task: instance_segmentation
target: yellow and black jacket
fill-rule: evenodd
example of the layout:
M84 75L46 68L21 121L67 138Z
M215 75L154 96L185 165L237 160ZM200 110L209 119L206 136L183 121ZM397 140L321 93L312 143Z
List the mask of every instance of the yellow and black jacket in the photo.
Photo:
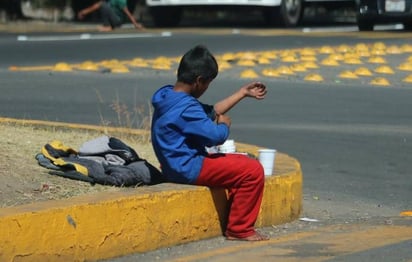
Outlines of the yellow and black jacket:
M139 157L136 151L115 137L102 136L95 139L85 142L78 151L63 144L61 141L55 140L48 143L41 148L41 152L35 155L39 165L51 170L49 173L55 175L88 182L115 186L132 186L157 184L166 181L160 171L147 161Z

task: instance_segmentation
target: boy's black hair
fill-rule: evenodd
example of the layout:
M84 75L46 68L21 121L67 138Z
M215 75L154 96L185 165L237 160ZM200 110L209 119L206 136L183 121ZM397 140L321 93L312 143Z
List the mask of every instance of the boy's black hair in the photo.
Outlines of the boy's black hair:
M182 82L189 84L194 83L199 76L204 80L213 80L217 76L218 72L218 65L214 57L205 46L201 45L197 45L184 54L180 62L177 73L177 81Z

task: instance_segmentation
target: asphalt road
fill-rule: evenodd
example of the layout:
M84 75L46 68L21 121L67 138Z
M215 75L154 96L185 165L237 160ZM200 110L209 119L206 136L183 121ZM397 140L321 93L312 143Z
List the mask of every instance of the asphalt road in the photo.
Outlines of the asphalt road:
M321 82L305 82L302 75L276 78L262 77L269 90L266 100L261 101L245 100L229 113L232 119L231 138L239 141L277 149L298 159L302 166L304 177L304 217L317 218L324 226L336 223L343 225L362 221L362 226L378 231L386 230L379 227L387 221L395 221L401 211L412 210L412 182L410 178L412 158L412 84L401 81L409 72L400 72L385 76L391 81L391 86L375 86L362 79L348 80L337 77L338 72L347 69L349 65L342 65L336 69L322 68L317 71L326 79ZM260 35L254 30L246 30L232 34L225 30L204 32L196 30L196 32L175 32L166 36L157 31L146 37L137 38L73 40L63 39L74 34L59 34L60 40L47 40L43 37L57 36L46 34L26 35L26 41L17 41L19 34L3 35L0 39L0 111L2 117L94 124L110 123L119 124L119 117L111 107L117 101L132 108L136 105L148 105L152 93L163 84L173 83L175 78L173 70L132 69L130 73L122 74L83 71L59 72L38 69L15 71L10 70L9 66L33 66L52 65L62 61L73 64L88 60L118 59L127 60L136 57L152 58L160 56L175 57L180 55L196 43L206 44L215 54L242 51L277 50L310 47L352 45L382 41L388 45L402 45L410 35L397 32L381 32L374 35L350 33L340 34L330 38L329 33L310 35L294 29L288 33L268 30ZM240 67L236 66L231 70L222 72L202 98L203 102L212 103L236 90L239 86L248 81L239 77ZM398 250L392 261L410 260L411 237L401 236L401 232L409 232L411 221L401 221L399 230L387 233L395 244L389 253ZM314 226L298 222L284 228L277 228L277 233L305 231ZM211 242L200 242L196 247L198 252L205 252L210 245L218 248L222 240L218 238ZM411 52L387 58L392 68L398 66ZM148 261L167 256L169 249L145 256ZM365 235L356 230L355 239ZM371 256L364 255L368 258L361 261L374 261ZM139 260L144 261L144 255L139 255ZM363 241L376 243L377 239ZM344 257L344 261L351 261L350 257ZM326 232L335 232L333 228Z

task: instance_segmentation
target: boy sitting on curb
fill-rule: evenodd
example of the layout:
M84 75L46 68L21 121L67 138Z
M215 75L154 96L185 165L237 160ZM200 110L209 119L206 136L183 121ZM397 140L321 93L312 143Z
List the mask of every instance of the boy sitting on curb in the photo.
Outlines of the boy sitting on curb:
M259 82L253 82L243 86L235 93L212 106L200 103L197 99L208 89L209 85L218 73L218 63L205 46L197 46L185 53L180 62L177 74L177 82L173 85L166 85L154 93L152 100L154 111L152 122L152 142L155 153L160 163L164 174L170 182L224 188L228 189L230 209L225 235L228 240L260 241L269 239L255 230L254 226L260 209L264 186L264 171L258 160L239 154L207 154L205 147L215 146L223 143L228 138L231 121L226 114L230 109L245 97L252 97L260 100L264 98L267 91L265 85Z

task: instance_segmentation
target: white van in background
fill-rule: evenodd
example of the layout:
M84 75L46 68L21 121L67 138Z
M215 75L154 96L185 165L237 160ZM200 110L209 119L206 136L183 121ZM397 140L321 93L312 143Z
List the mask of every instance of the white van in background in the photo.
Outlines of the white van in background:
M188 9L192 9L200 11L211 10L209 9L223 11L227 10L234 11L238 10L244 12L261 11L265 22L270 25L279 25L287 27L292 27L296 26L300 23L302 16L305 7L312 4L317 4L335 7L336 6L341 7L355 5L355 0L146 0L146 5L155 25L161 27L167 26L170 27L177 26L181 20L184 10Z

